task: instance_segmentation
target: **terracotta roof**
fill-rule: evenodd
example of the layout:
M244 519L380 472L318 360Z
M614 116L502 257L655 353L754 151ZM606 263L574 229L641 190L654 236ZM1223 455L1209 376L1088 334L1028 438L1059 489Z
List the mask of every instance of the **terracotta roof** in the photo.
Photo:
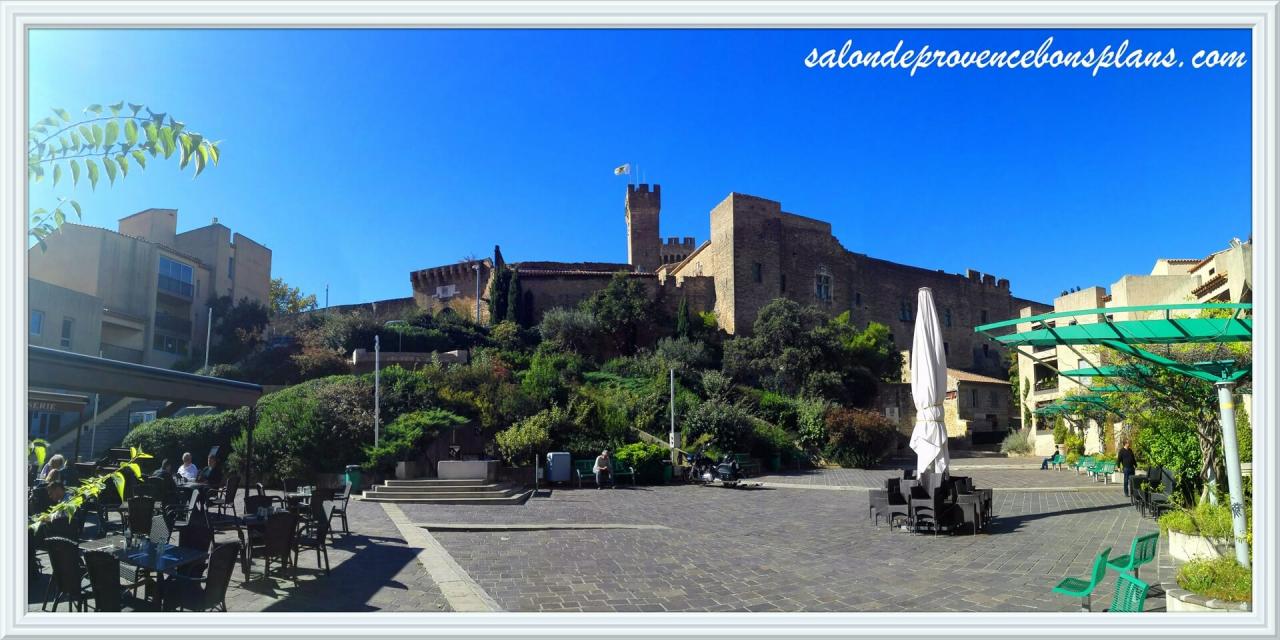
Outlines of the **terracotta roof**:
M1222 271L1192 291L1193 295L1199 296L1219 286L1227 281L1227 273L1223 272Z
M1001 384L1008 385L1010 381L956 369L948 368L947 371L948 376L960 381L994 384Z

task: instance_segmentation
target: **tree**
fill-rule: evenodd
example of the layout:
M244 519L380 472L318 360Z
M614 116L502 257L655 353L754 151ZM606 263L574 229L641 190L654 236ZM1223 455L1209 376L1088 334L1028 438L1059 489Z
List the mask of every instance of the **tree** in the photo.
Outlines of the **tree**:
M522 320L521 304L522 300L522 287L520 281L518 270L511 272L507 291L505 320L521 324Z
M507 315L509 284L512 274L511 270L503 266L499 266L492 276L488 294L488 300L490 324L496 323L505 319Z
M210 348L210 363L237 363L254 352L263 342L263 334L269 320L268 308L259 302L243 298L233 303L229 296L221 296L210 301L209 305L213 308L212 344Z
M117 177L123 180L133 167L144 171L148 160L162 156L166 161L177 152L180 170L193 163L196 177L210 164L217 165L220 157L219 142L208 140L201 134L186 129L184 124L163 113L155 113L146 105L121 102L111 105L91 104L83 110L85 116L75 119L63 108L52 108L52 114L38 121L28 131L28 180L38 183L48 176L54 188L69 173L74 189L83 173L94 190L104 172L112 185ZM41 206L30 211L29 237L44 248L44 239L64 223L70 212L82 219L82 207L74 200L59 196L51 211ZM138 115L145 109L147 116Z
M675 336L679 338L687 338L691 337L691 330L692 324L688 304L687 297L682 296L677 311Z
M270 285L270 316L275 317L313 310L317 308L316 294L304 295L298 287L291 287L280 278L272 278Z
M582 308L594 316L603 330L611 336L618 353L631 356L636 350L636 341L639 327L648 323L652 320L651 302L643 284L639 279L630 277L628 272L619 272L614 274L605 288L596 292L582 304Z

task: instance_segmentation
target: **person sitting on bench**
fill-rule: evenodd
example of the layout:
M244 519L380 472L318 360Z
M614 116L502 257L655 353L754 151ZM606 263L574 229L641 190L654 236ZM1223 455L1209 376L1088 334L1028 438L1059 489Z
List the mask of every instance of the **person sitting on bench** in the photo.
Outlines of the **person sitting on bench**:
M1047 458L1043 459L1042 464L1041 470L1045 470L1049 468L1049 466L1059 454L1059 448L1055 444L1055 450L1054 454Z
M612 464L609 456L609 452L606 448L596 459L593 468L596 477L597 487L599 489L603 488L604 482L607 478L611 485L613 484L612 471Z

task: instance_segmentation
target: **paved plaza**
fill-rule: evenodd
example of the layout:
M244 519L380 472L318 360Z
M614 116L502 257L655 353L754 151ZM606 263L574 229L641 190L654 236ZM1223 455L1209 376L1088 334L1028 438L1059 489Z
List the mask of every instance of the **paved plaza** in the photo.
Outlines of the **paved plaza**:
M464 610L632 612L653 611L1074 611L1080 601L1049 592L1064 575L1084 576L1101 547L1122 555L1134 537L1157 530L1154 520L1141 518L1119 489L1068 471L1039 471L1037 459L956 459L953 474L973 476L976 485L995 488L995 519L986 533L937 536L904 532L869 520L867 487L877 486L896 470L828 470L764 475L762 487L745 490L681 485L626 487L611 490L552 488L517 506L388 505L351 500L351 535L339 535L330 553L332 575L315 570L314 554L302 556L298 576L263 578L259 562L246 582L238 564L227 599L232 611L439 611ZM1143 568L1142 578L1154 585L1147 609L1164 610L1158 585L1171 570L1158 561ZM1110 575L1096 593L1093 610L1100 611L1108 605L1114 579ZM44 582L31 582L32 610L39 610Z

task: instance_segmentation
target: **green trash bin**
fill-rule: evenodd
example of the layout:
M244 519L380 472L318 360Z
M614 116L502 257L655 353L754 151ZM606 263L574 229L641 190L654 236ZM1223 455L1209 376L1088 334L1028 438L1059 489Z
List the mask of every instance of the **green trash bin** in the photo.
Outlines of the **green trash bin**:
M673 468L670 461L664 461L662 465L662 482L665 484L670 484L673 477Z
M345 467L344 480L344 484L349 484L352 488L353 493L360 491L362 488L362 473L359 465L349 465Z
M769 469L775 472L780 471L782 466L782 456L780 452L774 452L769 459Z

